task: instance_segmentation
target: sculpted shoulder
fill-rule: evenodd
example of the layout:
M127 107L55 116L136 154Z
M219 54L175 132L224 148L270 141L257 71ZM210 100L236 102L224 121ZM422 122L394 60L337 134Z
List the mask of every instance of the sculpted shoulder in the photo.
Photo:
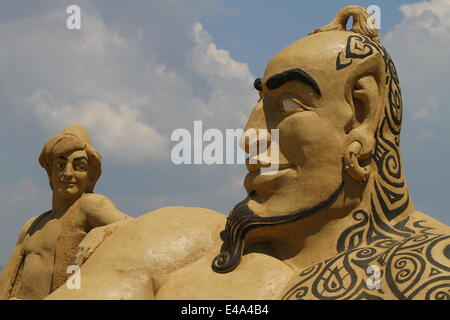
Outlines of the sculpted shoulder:
M97 227L111 224L120 221L132 219L124 213L120 211L112 201L106 196L97 194L90 193L83 196L80 201L79 208L80 212L86 217L89 227L89 228L93 228Z
M30 228L37 219L45 215L45 213L39 216L35 216L31 218L25 223L20 232L17 240L17 244L18 244L22 243L26 236Z
M436 233L432 230L428 233L416 235L406 239L392 249L387 251L385 271L385 280L395 298L399 299L440 300L446 300L450 299L448 291L450 287L450 237L449 233L443 234Z
M183 207L178 207L174 206L161 208L143 215L137 218L123 227L120 232L129 237L136 237L136 240L140 239L145 240L145 244L151 244L152 247L165 246L170 246L173 251L178 245L180 249L192 246L209 246L213 243L220 242L220 231L223 230L226 220L226 216L217 212L203 208Z
M418 211L414 211L410 216L415 223L418 223L422 225L425 225L433 230L433 233L439 233L443 234L450 235L450 226L449 226L430 216L424 213Z
M404 221L408 222L403 228L412 232L409 236L383 240L344 251L331 258L300 271L297 275L292 278L284 294L283 299L449 299L448 290L450 286L450 234L448 226L427 215L420 212L412 212ZM368 278L371 284L375 284L377 269L368 270L368 266L374 266L380 270L380 290L372 290L367 288Z
M225 227L226 216L208 209L185 207L166 207L145 214L127 223L114 232L105 242L101 244L83 266L83 272L88 273L90 269L95 270L99 267L104 267L115 272L132 272L139 270L152 276L155 288L162 286L167 280L171 273L204 257L218 251L221 245L220 232Z
M188 223L187 227L189 226L197 228L208 227L219 224L223 224L227 221L225 215L209 209L193 207L173 206L167 207L161 208L143 215L137 219L141 221L159 221L161 218L161 223L168 224L176 223L177 224L182 221Z
M98 210L100 208L105 206L106 205L111 205L115 207L115 206L111 200L106 196L99 194L90 193L85 195L80 199L80 209L84 212L94 212Z
M20 232L17 240L17 244L19 244L23 242L28 234L29 234L36 225L39 224L44 223L42 222L46 220L49 218L45 218L51 213L51 211L47 211L47 212L41 214L37 216L35 216L29 219L23 226Z

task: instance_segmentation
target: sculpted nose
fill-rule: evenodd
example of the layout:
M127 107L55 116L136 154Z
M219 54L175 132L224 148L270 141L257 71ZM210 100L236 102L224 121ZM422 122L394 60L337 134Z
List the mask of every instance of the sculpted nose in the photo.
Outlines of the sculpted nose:
M292 166L283 153L280 144L280 135L279 130L274 123L270 124L264 110L263 100L261 99L253 110L245 127L245 133L241 142L245 151L249 156L246 162L246 166L249 172L257 172L263 168L268 168L276 170L287 168Z
M276 158L271 158L272 150L271 151L272 140L272 136L268 128L265 115L263 108L263 103L261 99L252 112L246 126L243 138L243 148L249 156L246 161L246 165L249 172L257 172L263 167L269 166L273 161L278 162Z
M253 110L246 125L242 143L244 151L247 153L254 153L258 145L265 145L267 148L270 144L271 136L267 129L267 125L264 113L262 100L260 100ZM258 150L259 153L266 151L264 150Z
M71 179L73 176L73 168L71 164L72 163L67 163L64 169L63 173L63 177L66 179Z

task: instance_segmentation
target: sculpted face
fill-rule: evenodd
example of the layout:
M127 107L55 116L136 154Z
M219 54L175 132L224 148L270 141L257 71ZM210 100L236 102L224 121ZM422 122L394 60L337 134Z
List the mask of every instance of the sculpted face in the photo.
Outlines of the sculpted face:
M260 93L261 99L255 107L248 121L246 129L279 129L279 172L272 175L264 175L260 174L261 163L255 165L247 164L249 173L245 179L244 185L250 196L248 206L255 214L265 217L280 216L313 207L330 196L343 182L343 156L347 135L353 123L354 113L352 108L345 99L345 83L342 83L342 73L334 78L330 75L336 72L336 54L328 54L337 52L339 48L324 51L319 47L325 44L339 47L340 42L336 40L336 34L331 32L311 36L298 41L279 53L269 62L263 78ZM271 154L271 145L264 153Z
M70 151L62 154L54 154L52 164L51 180L53 188L53 192L60 197L67 199L77 198L87 191L89 183L89 171L88 156L86 150L78 150L74 151Z
M384 92L381 84L386 81L383 61L379 54L366 44L364 38L350 32L330 31L314 34L295 42L275 56L269 63L261 83L255 83L261 98L255 107L245 129L279 130L279 171L270 175L260 173L263 167L277 167L266 159L276 159L270 135L258 138L268 140L266 150L259 150L256 164L247 163L248 172L244 184L249 197L234 207L227 220L227 224L222 235L224 242L220 253L213 262L213 269L218 272L228 272L237 265L243 252L246 234L253 229L291 223L313 214L326 207L332 212L346 213L358 205L361 193L373 167L371 156L374 147L376 126L382 109ZM247 139L246 152L254 150Z
M94 189L95 185L101 174L101 156L92 146L89 135L85 127L78 125L73 125L66 128L60 133L52 137L45 143L39 158L39 163L46 171L48 175L51 188L55 196L65 199L79 197L84 193L92 193Z

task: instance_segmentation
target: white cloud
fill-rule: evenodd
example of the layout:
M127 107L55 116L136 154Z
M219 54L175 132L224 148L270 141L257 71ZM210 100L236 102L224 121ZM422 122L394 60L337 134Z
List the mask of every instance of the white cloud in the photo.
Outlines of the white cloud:
M204 109L206 114L209 118L219 120L222 124L235 125L228 128L234 128L243 127L249 115L251 109L257 100L257 95L253 87L254 76L252 76L246 63L238 62L232 59L229 52L225 50L217 48L210 34L204 30L202 24L196 23L193 28L193 34L196 45L192 51L189 64L192 69L200 75L205 76L212 89Z
M246 81L251 84L253 78L249 71L247 63L238 62L232 59L229 52L222 49L218 49L210 34L204 30L202 23L196 23L193 27L193 35L195 40L196 46L193 51L191 60L193 69L200 74L211 77L213 80L217 77L221 79L232 79L240 81Z
M448 145L450 138L450 111L448 107L450 100L450 93L449 89L450 75L450 0L434 0L400 6L404 18L388 33L383 42L396 64L399 74L404 106L404 116L401 145L405 161L404 166L411 194L418 209L448 224L448 211L444 200L448 194L450 177L448 167L450 156Z
M430 97L426 108L421 108L412 114L412 118L415 120L423 120L431 118L439 112L439 108L440 104L437 99L436 97Z
M80 0L82 12L82 30L70 31L65 28L66 9L47 0L46 9L30 10L24 17L19 14L13 19L0 17L0 74L0 107L2 111L0 126L12 127L12 132L0 137L0 145L15 151L4 154L4 159L14 167L13 173L27 171L42 184L38 186L25 182L14 187L1 187L16 182L12 173L0 185L1 215L14 214L15 225L2 215L0 235L5 239L4 246L14 243L18 231L28 218L42 212L36 212L35 207L46 209L50 207L50 193L47 182L35 160L44 141L70 124L82 124L88 127L95 147L101 152L108 164L96 190L109 196L125 212L145 212L162 205L193 205L216 209L225 213L244 196L241 179L236 177L237 168L192 166L174 169L168 159L171 146L167 138L175 128L186 128L192 132L194 120L203 120L203 130L210 128L242 128L257 100L257 94L253 87L253 78L246 64L235 60L227 50L216 45L213 38L198 21L217 1L206 0L190 1L139 1L123 13L123 5L110 2L95 2ZM20 196L27 194L30 198L21 200ZM19 162L13 159L25 159Z
M414 20L417 18L417 23L419 27L425 28L429 30L433 33L444 33L450 26L450 22L447 18L450 14L450 1L446 0L431 0L433 1L428 1L400 6L400 9L404 15L405 19L410 19Z
M26 119L30 117L50 136L68 125L75 123L85 125L89 129L97 148L108 158L126 164L134 164L148 160L167 159L170 153L168 137L173 129L181 127L191 129L194 120L204 120L205 127L232 128L243 127L257 96L252 86L253 77L250 73L247 64L235 61L228 51L218 48L200 23L192 22L190 32L186 32L186 38L191 42L184 48L177 48L178 43L173 43L174 49L184 53L185 65L172 65L164 59L168 52L158 47L158 42L147 51L143 51L142 42L149 41L146 29L138 28L135 37L125 38L104 22L96 12L83 12L82 31L69 31L64 28L64 11L54 11L44 16L0 23L0 37L3 43L0 53L0 71L4 76L0 80L0 84L11 103L10 107Z
M450 35L450 0L433 0L412 4L404 5L399 8L404 13L404 19L384 38L384 44L393 57L399 71L401 84L406 89L403 93L407 116L409 113L414 121L436 121L445 114L445 108L440 107L450 100L448 88L450 81Z
M125 163L135 163L149 159L161 159L167 155L167 138L157 132L154 128L139 121L139 110L122 104L116 110L104 102L97 100L80 101L75 105L56 100L52 94L45 90L38 90L26 99L26 103L34 113L36 120L50 132L59 132L64 127L73 124L82 124L86 126L104 154L120 160Z

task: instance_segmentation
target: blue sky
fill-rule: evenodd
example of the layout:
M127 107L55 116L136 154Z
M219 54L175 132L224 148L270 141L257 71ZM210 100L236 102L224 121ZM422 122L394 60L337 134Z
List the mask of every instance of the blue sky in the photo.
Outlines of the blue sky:
M216 43L230 51L235 59L239 61L245 61L253 74L261 74L268 60L280 50L290 44L293 40L305 36L315 28L327 24L334 16L340 8L350 4L356 4L366 7L377 4L381 10L381 36L383 36L402 20L403 15L399 8L400 5L419 1L398 0L376 1L361 1L353 2L337 0L331 1L303 1L287 0L278 2L265 0L260 1L252 0L244 1L230 0L224 2L216 8L217 15L204 17L201 21L205 24L205 29L213 35Z
M0 0L0 70L2 74L0 81L0 150L0 265L4 264L14 246L18 232L26 220L49 209L51 196L45 171L38 165L37 158L44 142L69 124L81 123L89 128L95 146L103 154L103 174L95 191L109 196L122 211L134 216L168 205L183 205L209 208L226 214L245 194L242 183L246 168L238 165L176 166L170 163L170 133L177 128L192 130L194 120L203 120L205 128L242 128L256 100L256 93L252 86L253 79L262 75L266 64L273 55L292 42L330 21L341 7L349 4L378 5L381 9L382 42L391 54L399 71L405 109L401 144L406 175L416 208L450 225L450 215L445 200L450 194L449 102L450 64L450 0L414 1L305 1L165 0L118 2L108 1ZM82 10L82 31L70 31L65 28L65 7L77 3Z

